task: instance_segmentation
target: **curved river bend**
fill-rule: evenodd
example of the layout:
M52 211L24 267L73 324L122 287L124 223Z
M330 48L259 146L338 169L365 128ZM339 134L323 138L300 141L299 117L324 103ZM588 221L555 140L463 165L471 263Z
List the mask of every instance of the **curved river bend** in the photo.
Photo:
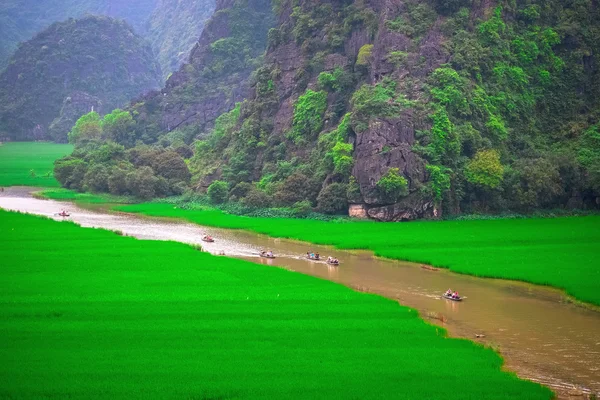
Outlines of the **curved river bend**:
M0 194L0 208L62 219L55 214L65 207L71 212L71 220L85 227L96 227L119 231L139 239L170 240L193 244L201 244L205 250L215 254L225 250L226 255L269 265L278 266L341 283L355 289L379 294L419 310L423 317L446 328L452 336L463 337L489 345L500 351L506 362L506 368L514 371L521 377L539 382L552 388L561 399L582 399L593 393L600 397L600 312L588 309L565 302L564 294L556 290L518 282L478 278L451 273L444 270L432 271L415 264L378 259L366 252L351 252L268 237L246 232L211 228L159 218L151 218L83 209L70 203L34 199L30 195L31 188L11 188ZM338 257L342 264L338 267L332 267L323 262L308 261L304 256L308 250ZM439 294L450 287L469 297L464 302L459 303L441 299ZM278 258L274 260L261 259L257 255L259 249L272 249ZM199 239L204 233L215 237L215 243L204 243Z

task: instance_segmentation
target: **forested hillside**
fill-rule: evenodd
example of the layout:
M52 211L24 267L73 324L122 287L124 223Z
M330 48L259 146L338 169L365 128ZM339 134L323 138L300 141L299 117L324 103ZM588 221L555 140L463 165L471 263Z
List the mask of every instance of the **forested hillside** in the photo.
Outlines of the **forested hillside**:
M87 14L104 15L126 20L133 28L135 32L151 41L153 47L165 76L171 72L176 71L185 59L202 31L205 22L214 11L215 0L47 0L3 0L0 4L0 71L7 65L8 61L20 42L28 41L37 33L54 23L71 18L79 18Z
M15 140L48 139L64 142L71 127L80 116L93 108L97 111L110 110L128 103L131 98L151 89L159 87L161 83L160 68L154 59L150 46L123 21L105 17L88 16L78 20L70 19L64 22L56 23L19 47L6 70L0 76L0 136Z
M202 192L211 184L226 188L230 199L250 207L306 205L327 213L344 213L352 203L352 213L383 220L400 220L463 212L530 211L535 209L597 207L600 190L600 47L600 11L594 0L506 1L452 0L275 1L272 8L278 22L272 27L254 14L237 21L238 10L264 11L254 3L222 1L188 64L170 79L162 93L141 99L131 110L133 134L111 146L132 170L157 180L156 155L174 152L185 158L192 177L189 187ZM89 141L79 134L75 157L82 169L103 166L107 182L124 164L89 161L91 155L108 145ZM82 188L81 181L66 173L65 186ZM133 190L106 184L100 190L115 192ZM260 57L262 41L268 30L267 55ZM138 146L129 150L135 143L160 144L157 148ZM154 195L167 194L157 182ZM253 68L250 85L242 78Z

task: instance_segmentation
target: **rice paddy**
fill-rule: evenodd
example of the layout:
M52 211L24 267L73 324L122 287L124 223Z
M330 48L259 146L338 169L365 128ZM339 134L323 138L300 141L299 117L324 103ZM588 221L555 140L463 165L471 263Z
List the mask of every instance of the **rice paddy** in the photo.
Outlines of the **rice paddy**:
M64 156L72 152L73 146L66 144L62 144L35 142L10 142L0 144L0 186L23 186L46 187L56 187L60 185L53 176L53 164L55 160Z
M600 216L572 217L540 219L519 219L464 221L419 222L387 224L364 221L338 222L323 222L314 220L253 218L230 215L217 210L183 210L164 203L147 203L119 207L119 210L149 215L180 218L202 225L252 231L274 237L289 238L346 249L364 249L373 251L376 255L389 258L424 263L462 273L483 277L519 280L563 289L570 295L582 301L600 306Z
M0 257L2 268L0 291L0 398L136 399L279 398L355 398L436 399L450 395L463 399L550 399L550 390L501 370L502 359L491 350L465 340L447 338L443 330L425 323L414 311L382 297L352 291L340 285L284 270L208 255L180 243L141 241L106 231L82 228L67 222L59 222L0 210Z

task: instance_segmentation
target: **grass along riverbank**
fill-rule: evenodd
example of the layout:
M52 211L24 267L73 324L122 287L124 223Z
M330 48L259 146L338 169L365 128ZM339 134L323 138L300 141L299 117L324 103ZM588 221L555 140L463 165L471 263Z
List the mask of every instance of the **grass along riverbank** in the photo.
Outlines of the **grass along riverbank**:
M39 142L9 142L0 145L0 187L13 186L56 187L60 185L53 176L53 164L55 160L71 153L73 149L73 145Z
M597 256L600 252L600 216L530 219L490 220L393 223L388 224L365 221L330 222L296 219L253 218L230 215L217 210L184 210L165 203L146 203L116 207L118 210L153 216L180 218L202 225L251 231L275 237L296 239L317 244L330 245L344 249L366 249L386 258L425 263L457 272L484 277L519 280L563 289L570 295L582 301L600 305L600 260Z
M77 192L73 190L61 188L53 188L34 193L34 196L39 198L60 201L70 201L81 204L104 204L108 205L137 203L135 199L125 196L117 196L101 193L102 194L84 193Z
M115 398L357 398L435 399L457 392L461 399L550 399L550 390L500 370L502 362L497 354L470 341L446 338L444 330L424 323L414 311L379 296L358 293L340 285L284 270L210 255L179 243L142 241L101 230L82 228L67 222L59 222L0 210L0 256L3 261L3 278L0 282L0 328L4 342L0 349L0 385L3 395L13 398L68 397L74 399Z

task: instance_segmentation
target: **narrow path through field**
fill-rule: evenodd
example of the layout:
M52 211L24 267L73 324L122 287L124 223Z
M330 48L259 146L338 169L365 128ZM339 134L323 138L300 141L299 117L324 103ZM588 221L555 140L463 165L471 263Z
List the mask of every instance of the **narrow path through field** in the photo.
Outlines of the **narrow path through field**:
M0 208L25 212L61 219L56 213L65 208L71 212L71 220L83 226L117 230L140 239L169 240L202 245L205 250L215 254L224 251L226 255L281 267L335 281L359 290L371 292L397 299L403 304L419 309L423 317L448 329L451 335L471 339L497 348L505 358L507 368L515 371L521 377L541 382L556 391L561 398L581 398L576 395L591 392L600 394L600 337L600 313L567 303L559 291L518 282L484 279L455 274L443 270L433 271L414 264L380 260L365 252L349 252L261 236L246 232L209 228L164 219L140 217L127 214L113 214L82 209L72 204L34 199L29 194L31 188L12 188L0 194ZM339 258L342 264L338 267L329 266L323 262L308 261L304 256L307 251L319 252L324 257L331 255ZM441 299L439 295L449 287L468 297L463 303L457 303ZM274 260L261 259L257 255L260 249L270 249L279 257ZM203 243L200 237L210 233L215 239L215 243Z

